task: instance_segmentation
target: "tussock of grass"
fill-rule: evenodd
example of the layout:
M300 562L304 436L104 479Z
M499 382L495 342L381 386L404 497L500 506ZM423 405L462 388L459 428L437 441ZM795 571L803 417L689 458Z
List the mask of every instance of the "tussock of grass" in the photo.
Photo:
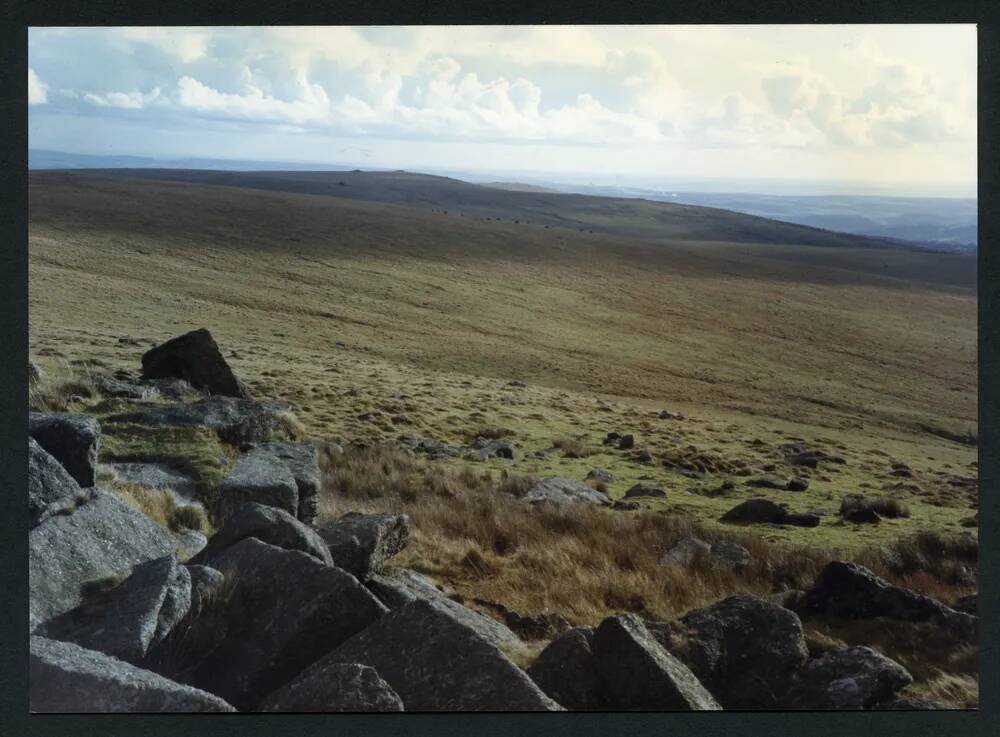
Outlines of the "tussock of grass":
M29 388L29 407L32 411L51 412L63 412L72 411L77 403L73 400L78 397L88 400L98 396L97 390L92 380L88 374L80 373L66 380L58 381L48 381L44 379L39 383Z
M154 489L137 484L116 481L109 484L112 491L129 504L161 526L174 532L189 530L210 533L211 527L206 511L202 506L195 504L186 504L179 502L175 493L169 488Z
M581 439L565 437L561 437L553 440L553 446L561 450L564 457L577 459L587 457L596 453L596 450Z
M220 442L216 434L207 429L195 427L152 427L127 423L110 423L102 425L102 456L104 460L165 463L207 485L215 484L227 475L229 464L236 454L234 449Z
M302 441L308 437L308 432L304 425L296 416L292 411L285 411L277 414L278 428L274 435L276 440Z

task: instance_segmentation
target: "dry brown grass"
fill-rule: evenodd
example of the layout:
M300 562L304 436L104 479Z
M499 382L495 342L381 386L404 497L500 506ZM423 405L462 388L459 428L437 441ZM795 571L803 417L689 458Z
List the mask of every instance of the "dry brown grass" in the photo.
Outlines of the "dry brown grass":
M72 410L80 397L86 401L97 396L98 392L89 374L83 371L77 371L70 379L61 381L51 381L44 378L36 385L29 387L28 393L29 401L29 407L32 411L51 412L64 412Z
M584 458L594 454L596 450L582 439L565 437L561 437L553 440L553 446L561 450L564 456L568 458Z
M207 513L201 505L179 503L176 494L169 488L154 489L137 484L111 480L107 485L123 500L164 528L176 532L191 530L211 534L211 526Z
M853 494L844 497L841 503L839 513L844 516L854 511L860 510L871 509L884 518L910 518L910 509L906 504L894 498L884 497L872 498L857 494Z

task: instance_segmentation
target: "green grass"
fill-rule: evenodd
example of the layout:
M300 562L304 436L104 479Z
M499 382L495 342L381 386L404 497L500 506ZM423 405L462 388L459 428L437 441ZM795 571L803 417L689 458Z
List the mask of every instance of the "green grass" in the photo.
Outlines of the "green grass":
M107 461L132 462L153 461L166 464L192 477L203 486L214 486L227 475L227 467L236 454L236 450L222 443L212 431L196 427L151 427L127 423L107 423L102 425L101 459Z

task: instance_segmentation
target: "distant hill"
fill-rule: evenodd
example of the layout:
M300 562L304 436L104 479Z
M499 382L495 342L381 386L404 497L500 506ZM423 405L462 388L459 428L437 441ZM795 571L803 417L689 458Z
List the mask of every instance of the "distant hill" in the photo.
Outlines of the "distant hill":
M446 177L400 171L223 171L139 168L115 169L79 171L76 175L123 179L190 183L332 197L413 207L425 210L446 212L463 217L506 220L518 224L530 224L637 238L676 241L681 240L855 248L923 249L904 241L844 234L715 208L628 198L618 198L558 193L511 191L470 183ZM36 178L55 175L38 171Z
M561 191L554 188L531 184L518 182L508 182L499 181L495 182L489 182L481 183L481 186L485 186L503 190L513 191L544 193L557 193Z

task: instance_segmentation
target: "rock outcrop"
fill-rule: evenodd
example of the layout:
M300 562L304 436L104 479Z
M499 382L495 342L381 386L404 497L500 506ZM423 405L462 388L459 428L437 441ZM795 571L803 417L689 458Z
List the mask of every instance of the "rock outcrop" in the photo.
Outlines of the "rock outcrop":
M554 477L541 480L530 488L526 494L520 498L527 503L539 503L546 502L554 504L581 503L586 503L602 505L610 505L611 501L607 494L597 490L581 482L570 479Z
M575 710L600 710L606 708L604 684L598 672L593 650L593 630L586 628L573 628L558 635L544 648L527 672L537 685L551 698L566 709Z
M869 647L859 646L836 651L809 661L801 670L785 702L787 708L818 710L836 709L841 710L873 708L877 703L890 700L897 692L912 682L912 677L904 667Z
M257 706L256 711L271 712L328 713L341 712L394 712L403 711L404 706L401 699L373 668L355 663L329 663L323 667L311 670L266 698Z
M143 378L152 379L177 378L185 380L193 387L204 390L212 394L249 399L251 395L245 385L235 376L210 333L202 328L174 338L148 351L142 356Z
M100 425L96 419L87 415L67 413L50 413L30 412L29 417L29 435L43 448L59 462L81 487L91 487L95 484L101 433Z
M206 547L188 562L195 564L211 564L212 559L223 551L242 540L253 537L263 542L288 550L298 550L308 554L327 565L333 565L333 559L325 542L315 530L299 521L284 510L251 502L240 507L213 536Z
M226 397L213 397L196 402L154 406L109 416L106 423L132 423L154 427L169 426L192 427L203 427L214 432L222 441L235 445L263 443L268 441L279 425L279 415L289 409L287 405L274 402L262 402Z
M62 465L39 445L34 439L29 437L28 442L28 495L29 525L34 527L52 515L71 512L75 508L77 501L85 499L77 482L70 476Z
M219 505L219 515L222 520L226 520L238 512L244 505L255 503L284 510L293 517L297 517L298 509L298 485L287 464L269 452L258 449L239 456L236 460L227 478L223 480L218 489Z
M334 564L363 580L381 571L386 561L404 549L410 540L409 518L405 515L348 513L342 517L319 528L319 535L326 544Z

